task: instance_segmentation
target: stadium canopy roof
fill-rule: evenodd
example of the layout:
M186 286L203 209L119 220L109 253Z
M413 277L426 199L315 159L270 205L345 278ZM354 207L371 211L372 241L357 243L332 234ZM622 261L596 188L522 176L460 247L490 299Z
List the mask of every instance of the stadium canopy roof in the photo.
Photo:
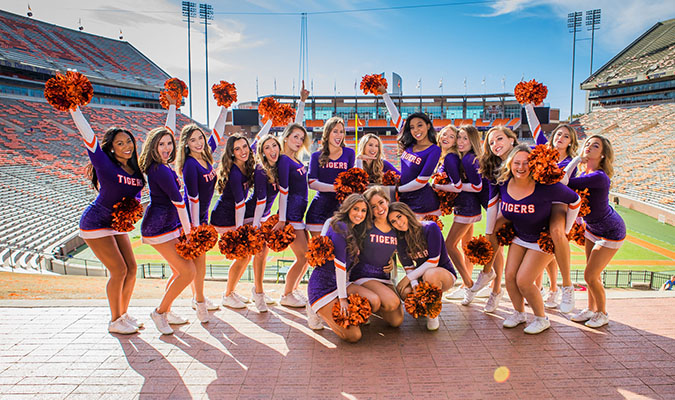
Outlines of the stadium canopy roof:
M662 78L675 75L675 18L662 22L658 22L620 52L581 84L581 89L588 90L601 87L614 86L648 80Z
M153 89L158 90L170 76L128 42L95 35L47 23L0 10L0 65L33 71L58 71L63 72L69 69L75 69L84 74L93 82L107 83L134 88Z

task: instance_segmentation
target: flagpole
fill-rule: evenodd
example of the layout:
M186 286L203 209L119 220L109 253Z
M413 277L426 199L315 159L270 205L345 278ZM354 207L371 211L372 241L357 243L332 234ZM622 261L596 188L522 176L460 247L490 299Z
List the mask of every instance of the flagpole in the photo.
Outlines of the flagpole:
M358 113L355 113L355 149L358 149Z

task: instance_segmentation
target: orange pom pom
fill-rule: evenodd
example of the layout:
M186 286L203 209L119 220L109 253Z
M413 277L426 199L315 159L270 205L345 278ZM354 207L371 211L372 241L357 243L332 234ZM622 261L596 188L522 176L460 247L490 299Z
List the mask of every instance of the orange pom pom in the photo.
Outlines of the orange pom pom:
M293 109L291 105L287 104L281 104L278 109L275 117L273 121L273 126L285 126L289 124L294 120L295 116L295 109Z
M580 246L585 246L585 225L582 223L575 222L572 227L568 235L567 234L568 240L574 241Z
M143 216L143 208L140 202L134 198L124 198L120 201L113 205L112 220L111 228L119 232L131 232L134 228L134 224L138 222Z
M166 91L162 91L159 98L160 100L160 104L163 108L168 109L170 105L167 96L169 95L178 102L177 107L181 104L183 98L188 96L188 89L186 84L181 80L177 78L169 78L164 84Z
M233 231L223 233L218 243L220 252L227 258L233 260L245 258L258 253L262 250L264 243L264 239L261 233L260 229L255 228L251 225L247 224L240 227Z
M268 247L273 251L278 252L284 251L290 244L292 244L296 237L295 230L292 225L288 224L283 229L277 230L273 229L279 220L278 214L275 214L266 221L261 224L261 233L264 237Z
M426 215L425 217L424 215L423 221L430 221L434 222L438 225L441 230L443 230L444 225L438 216L434 215Z
M204 254L215 246L218 241L218 234L214 226L207 224L201 224L200 226L196 227L191 230L191 241L199 244Z
M388 82L384 77L379 74L375 74L371 75L365 75L362 80L360 84L360 88L365 95L371 93L375 95L379 95L380 94L378 90L379 86L382 85L386 88L388 87Z
M508 222L503 224L501 228L496 232L497 241L500 246L509 246L512 242L516 235L512 222Z
M440 205L440 208L442 215L451 215L453 211L454 205L455 200L459 193L452 192L448 192L434 189L434 190L438 197ZM445 172L440 173L436 173L432 175L433 182L436 184L443 185L450 184L451 182L449 178Z
M494 250L492 246L486 237L482 235L480 235L471 239L464 248L465 255L466 255L469 261L475 264L486 265L492 258L494 254Z
M191 234L189 237L189 241L187 236L182 232L178 239L178 241L175 245L176 251L181 257L187 260L192 260L204 254L204 250L202 249L201 244L194 241Z
M271 97L266 97L260 101L258 107L258 111L261 116L262 123L266 123L269 120L274 118L276 114L279 107L279 103L275 99Z
M556 183L560 181L564 175L564 171L558 166L558 151L544 144L541 144L536 146L528 156L528 165L533 179L539 183L548 185Z
M221 80L219 84L213 84L212 89L213 94L218 106L229 108L233 103L237 101L237 91L235 85L226 81Z
M308 264L314 267L320 266L324 264L328 261L334 260L334 245L330 238L323 236L315 236L310 239L308 244L307 259Z
M582 217L586 216L591 212L589 200L590 193L588 188L581 190L576 190L576 193L580 196L581 202L579 210L578 217Z
M351 194L356 193L363 193L367 188L369 181L367 172L363 169L354 167L346 171L339 173L335 180L336 199L341 203L345 199Z
M338 300L333 304L332 314L333 319L340 327L347 328L350 326L358 326L367 322L372 313L371 305L367 299L355 293L349 295L347 299L349 304L348 308L349 314L345 316L341 311L340 304Z
M539 240L538 238L537 243L542 251L550 254L554 254L554 244L549 232L541 232L540 235Z
M71 71L67 71L65 75L57 73L55 77L49 79L45 84L44 96L47 100L56 110L63 111L75 110L77 106L82 106L88 104L91 100L93 96L93 87L88 78L79 72Z
M387 186L396 186L400 185L400 175L396 173L397 172L393 170L389 170L383 174L381 181L381 184Z
M547 86L537 82L534 79L530 81L522 81L517 84L514 90L514 93L517 101L521 104L527 104L531 103L535 105L541 104L546 97L548 92Z
M423 281L416 286L412 293L409 294L404 301L404 306L407 312L415 318L419 318L421 316L426 316L430 318L435 318L439 316L442 309L442 293L440 288L427 282Z

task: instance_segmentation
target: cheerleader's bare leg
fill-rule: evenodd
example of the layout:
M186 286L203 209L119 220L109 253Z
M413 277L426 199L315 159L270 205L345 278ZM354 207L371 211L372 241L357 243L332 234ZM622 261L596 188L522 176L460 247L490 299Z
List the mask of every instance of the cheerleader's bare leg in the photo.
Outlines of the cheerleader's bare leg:
M380 301L380 307L379 314L391 327L398 327L403 323L404 317L404 312L402 304L399 297L394 290L383 283L375 280L370 280L360 285L373 292L377 295ZM349 288L355 285L350 285Z
M584 274L585 280L588 286L588 309L594 312L601 312L607 314L606 309L606 300L605 291L601 276L602 272L614 256L619 249L610 248L597 245L587 239L585 245L587 259L587 263Z
M121 313L123 314L127 312L136 282L137 272L137 264L128 235L115 235L114 237L117 244L126 263L127 268L123 286L122 289L122 294Z
M225 296L228 296L234 292L239 281L243 275L251 259L251 256L247 256L246 258L240 259L235 260L230 266L228 273L228 279L226 289Z
M175 277L171 284L167 289L157 309L158 313L163 314L169 311L173 302L193 280L195 276L195 268L194 264L191 260L187 260L181 257L176 251L175 246L177 239L166 242L152 245L162 256L175 270Z
M330 328L335 334L343 340L350 343L356 343L361 339L362 335L360 327L356 326L351 326L344 328L339 325L333 320L332 311L335 303L338 302L337 297L336 299L318 310L317 314Z
M269 252L269 249L265 244L262 251L253 256L254 282L255 293L264 293L263 282L266 264L267 256Z
M195 268L195 277L190 286L191 286L193 297L195 301L201 303L205 301L204 290L204 286L206 271L206 254L202 254L202 255L194 259L193 261Z
M284 295L288 295L296 290L302 278L306 272L308 267L306 256L308 245L307 231L303 230L296 230L296 237L294 241L290 246L291 249L295 255L296 261L292 264L287 273L284 291Z
M567 204L553 204L550 219L550 232L555 248L555 261L560 270L562 278L562 285L567 287L572 286L571 275L571 271L570 250L569 241L565 233L565 223L567 211ZM555 278L550 275L552 281L558 277L556 276Z
M545 311L543 299L540 291L534 283L537 276L543 271L544 267L552 258L551 254L544 253L536 250L526 249L516 276L516 283L520 294L526 298L535 316L541 317L545 317Z
M461 238L465 235L468 230L472 228L472 224L466 224L455 222L454 221L446 238L446 246L448 254L453 264L462 278L464 286L471 288L474 283L472 279L471 274L468 270L464 262L464 254L459 250L458 245Z

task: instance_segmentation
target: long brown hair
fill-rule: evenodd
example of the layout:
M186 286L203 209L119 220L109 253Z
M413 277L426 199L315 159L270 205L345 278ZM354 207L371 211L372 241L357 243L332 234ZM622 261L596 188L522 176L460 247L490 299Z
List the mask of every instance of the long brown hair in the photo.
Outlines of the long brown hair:
M173 149L166 164L171 163L175 160L176 152L176 144L175 139L171 131L165 127L158 127L153 129L149 132L146 140L143 146L141 154L139 158L139 167L143 173L147 173L150 167L154 162L159 164L163 163L162 159L157 149L160 141L166 135L170 136L173 144Z
M363 244L368 231L372 228L372 215L368 201L362 194L355 193L348 196L343 202L338 210L334 214L331 220L330 225L333 230L339 234L345 236L346 240L346 248L348 256L351 258L353 264L358 263L358 257L360 252L363 248ZM366 216L363 222L354 226L349 217L350 210L359 202L364 202L366 207ZM341 225L344 224L348 227L346 233Z
M496 179L503 160L498 156L492 153L489 143L490 137L494 132L500 131L505 134L508 138L513 139L513 147L517 146L518 142L516 134L509 128L500 125L490 129L487 133L486 137L483 143L483 149L482 154L479 158L479 173L488 180L494 180Z
M577 154L579 146L578 137L576 130L569 124L561 123L554 129L548 142L548 144L551 148L555 148L553 141L555 137L555 132L560 129L563 128L567 130L570 136L571 140L570 144L566 147L566 155L573 158Z
M244 136L237 133L228 138L224 152L221 159L216 186L218 193L223 193L229 177L231 169L234 164L234 146L237 141L244 140L249 151L249 156L245 163L243 172L241 171L250 187L253 182L253 174L255 166L255 162L250 151L250 145L248 139Z
M255 155L257 163L262 167L266 174L269 182L274 184L278 184L278 161L273 164L265 157L263 149L266 142L270 140L276 142L279 148L279 157L281 156L282 146L278 139L274 136L270 134L266 134L258 141L256 155Z
M322 141L320 153L318 160L320 166L323 167L326 165L329 160L330 152L329 144L330 144L329 140L330 134L337 124L342 124L344 129L345 125L344 120L339 117L335 116L330 118L325 122L322 135L321 141ZM340 146L345 148L344 136Z
M378 143L378 152L374 160L362 160L363 169L367 172L370 183L380 183L383 175L384 164L382 160L383 144L382 140L376 135L372 133L367 133L361 140L358 145L358 155L364 155L366 146L370 140L376 140Z
M177 173L181 175L186 158L191 155L188 143L194 133L199 132L202 136L204 140L204 147L201 153L202 159L210 165L213 165L213 158L208 140L205 134L197 124L188 124L182 128L180 135L176 157L176 165Z
M119 166L123 166L114 155L113 151L113 143L116 136L120 133L125 133L131 140L133 144L133 151L132 156L129 160L127 165L133 170L133 175L141 171L139 165L136 142L134 137L131 132L125 129L116 127L110 127L105 133L100 145L101 149L113 163ZM100 186L96 171L91 163L87 165L87 171L86 169L87 176L91 182L93 188L98 191ZM144 185L145 183L145 179L142 175L141 179Z
M423 227L413 212L407 204L400 202L394 202L389 205L388 216L393 212L398 212L408 219L408 230L404 232L399 231L395 228L393 228L396 232L398 238L405 240L407 247L407 255L414 261L422 253L427 250L428 244L425 236L423 232Z
M597 134L593 134L585 140L583 148L585 148L586 143L588 143L591 139L596 138L600 140L602 144L602 157L599 163L599 168L604 171L607 176L611 179L614 173L613 163L614 159L614 153L613 148L610 141L605 137L601 135Z

